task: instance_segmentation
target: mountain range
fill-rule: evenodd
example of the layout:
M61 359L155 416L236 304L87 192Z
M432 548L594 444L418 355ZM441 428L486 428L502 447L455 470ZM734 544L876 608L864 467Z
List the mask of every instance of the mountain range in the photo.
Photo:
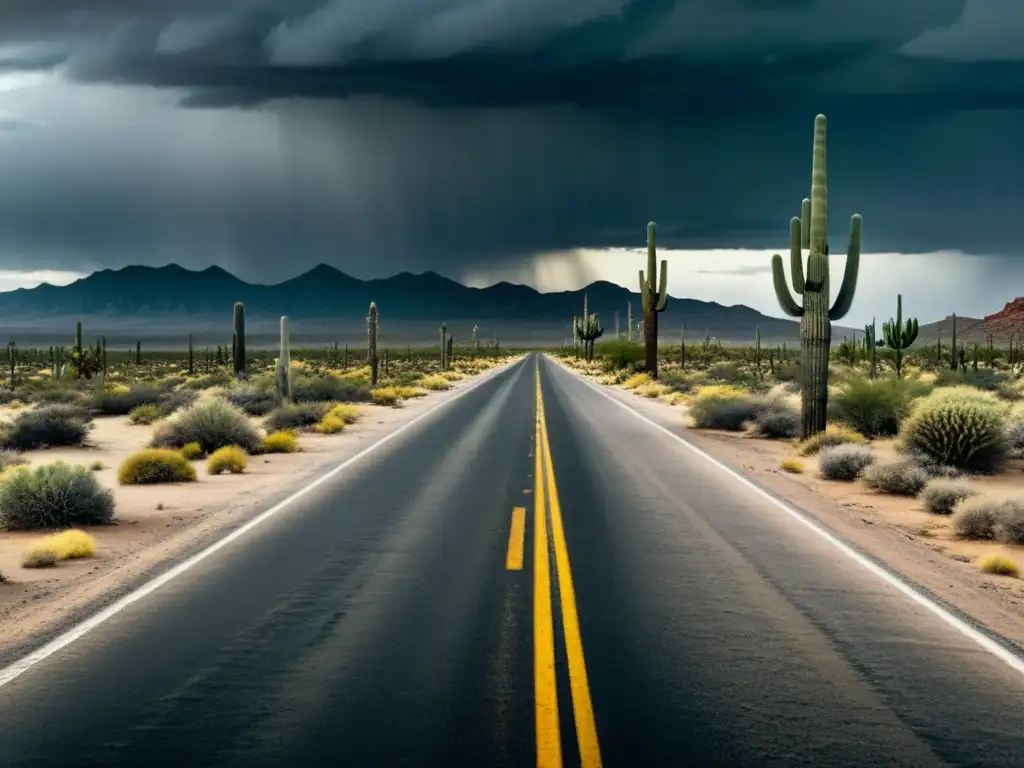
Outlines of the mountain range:
M321 325L346 324L365 316L370 301L376 301L383 323L436 323L457 321L505 326L520 324L551 327L553 333L567 335L571 318L582 311L584 294L588 296L590 311L600 313L607 337L615 334L616 316L623 335L630 301L635 322L642 318L640 295L610 282L598 281L576 291L542 293L530 287L503 282L484 288L469 287L430 271L418 275L405 272L384 279L358 280L324 263L294 278L272 285L248 283L217 266L195 272L174 264L162 267L134 266L98 271L63 287L47 284L0 293L0 322L12 328L65 318L119 320L137 327L153 323L180 326L228 317L235 302L244 302L248 320L268 322L286 314L294 320L322 320ZM678 336L684 318L689 338L696 340L707 334L728 341L750 341L758 327L765 342L798 338L798 322L768 316L744 305L729 306L695 299L670 297L667 310L660 316L661 336L667 341ZM854 336L858 331L836 326L834 334Z

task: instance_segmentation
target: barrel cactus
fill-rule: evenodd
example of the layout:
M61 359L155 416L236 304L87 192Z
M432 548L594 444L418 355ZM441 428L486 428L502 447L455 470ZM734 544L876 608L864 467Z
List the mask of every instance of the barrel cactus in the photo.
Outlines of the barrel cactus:
M830 307L829 255L827 217L826 122L825 115L817 115L814 128L811 197L802 201L801 217L790 219L790 236L791 283L794 293L803 297L803 305L798 304L788 289L781 255L775 254L772 258L773 281L777 298L783 311L801 320L801 355L802 383L801 434L804 439L823 431L826 427L828 386L828 368L831 339L831 322L845 317L853 303L859 268L862 218L858 213L851 216L851 231L844 276L834 304ZM806 272L803 261L803 249L808 249Z

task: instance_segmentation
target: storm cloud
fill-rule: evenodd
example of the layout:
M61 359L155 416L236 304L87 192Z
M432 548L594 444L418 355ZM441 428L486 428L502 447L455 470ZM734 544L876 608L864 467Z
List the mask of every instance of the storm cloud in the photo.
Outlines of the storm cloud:
M864 214L866 250L893 252L952 250L1012 259L1022 256L1018 235L1024 192L1024 7L1018 0L696 0L188 0L177 2L128 0L0 0L0 255L6 268L87 269L133 263L220 264L250 279L279 279L323 261L361 277L432 268L455 277L523 263L544 252L643 245L645 222L656 219L662 246L692 249L786 247L788 219L809 191L811 128L816 112L829 115L830 225L834 251L844 250L850 214ZM34 77L43 70L54 75L4 90L4 73Z

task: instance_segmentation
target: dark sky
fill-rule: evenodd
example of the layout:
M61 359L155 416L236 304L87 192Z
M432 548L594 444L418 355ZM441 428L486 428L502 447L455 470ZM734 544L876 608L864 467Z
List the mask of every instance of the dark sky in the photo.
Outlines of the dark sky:
M813 115L828 114L832 249L844 252L850 213L864 214L866 251L908 252L950 250L1020 261L1024 184L1024 2L1018 0L306 0L0 0L0 256L6 269L88 269L134 263L220 264L250 279L276 280L324 260L361 277L432 268L453 276L505 270L543 251L643 245L645 222L657 219L662 245L688 249L785 247L788 220L809 190ZM1000 258L988 258L984 269L998 272Z

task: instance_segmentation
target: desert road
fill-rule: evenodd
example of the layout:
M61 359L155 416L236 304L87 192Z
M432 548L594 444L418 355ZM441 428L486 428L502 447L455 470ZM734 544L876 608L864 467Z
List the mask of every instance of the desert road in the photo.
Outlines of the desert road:
M544 766L803 766L828 767L1024 766L1024 675L753 489L547 358L534 354L486 379L258 526L0 687L0 767L38 766L233 766Z

